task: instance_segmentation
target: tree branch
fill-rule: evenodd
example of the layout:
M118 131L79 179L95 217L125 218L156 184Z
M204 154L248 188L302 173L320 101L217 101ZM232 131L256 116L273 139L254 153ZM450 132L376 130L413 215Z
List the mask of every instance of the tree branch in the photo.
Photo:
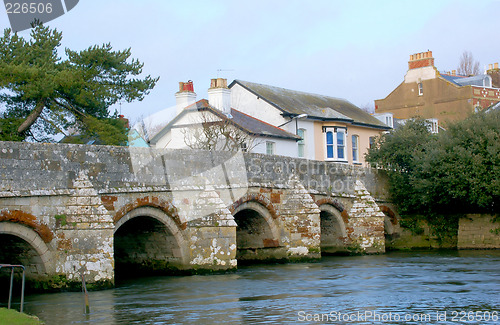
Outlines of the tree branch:
M21 133L28 129L36 120L40 115L42 113L44 106L45 108L45 103L42 99L36 104L35 108L25 120L18 128L17 133Z

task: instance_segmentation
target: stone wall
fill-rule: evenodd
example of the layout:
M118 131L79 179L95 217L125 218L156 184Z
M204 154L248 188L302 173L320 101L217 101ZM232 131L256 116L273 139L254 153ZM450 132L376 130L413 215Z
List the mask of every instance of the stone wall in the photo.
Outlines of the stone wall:
M494 219L494 216L486 214L470 214L465 217L460 219L458 233L458 241L457 245L458 249L500 249L500 220L493 223Z

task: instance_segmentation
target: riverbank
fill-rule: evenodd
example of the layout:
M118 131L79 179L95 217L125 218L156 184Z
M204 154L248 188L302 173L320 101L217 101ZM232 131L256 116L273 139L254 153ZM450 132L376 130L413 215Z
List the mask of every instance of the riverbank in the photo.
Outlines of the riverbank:
M38 317L21 313L17 311L12 309L0 308L0 324L19 325L39 325L44 324Z

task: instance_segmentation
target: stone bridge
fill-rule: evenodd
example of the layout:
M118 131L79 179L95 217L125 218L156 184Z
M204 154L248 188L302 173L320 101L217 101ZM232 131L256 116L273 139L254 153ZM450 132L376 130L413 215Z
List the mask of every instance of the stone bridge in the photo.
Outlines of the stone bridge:
M29 278L39 281L46 280L54 285L67 285L81 281L80 272L84 272L87 282L100 286L114 285L115 275L138 272L198 272L235 269L238 263L269 260L282 261L320 258L322 253L384 253L384 215L375 201L383 201L386 193L384 178L374 170L343 164L256 154L220 152L173 151L122 147L0 142L0 241L2 245L0 262L26 265ZM54 277L67 284L54 283Z

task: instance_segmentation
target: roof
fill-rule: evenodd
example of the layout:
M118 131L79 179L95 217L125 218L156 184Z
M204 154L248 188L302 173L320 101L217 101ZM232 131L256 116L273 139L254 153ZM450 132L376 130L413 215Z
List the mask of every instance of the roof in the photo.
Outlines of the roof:
M234 80L229 87L230 88L238 84L275 107L279 110L286 116L296 116L302 114L307 114L309 119L313 119L327 121L341 121L366 126L384 129L391 129L380 121L348 101L344 99L292 90L266 85L239 80Z
M231 107L232 122L238 125L252 135L263 136L275 137L289 139L300 140L299 136L286 131L282 129L255 118Z
M491 77L488 75L478 75L469 77L457 75L441 74L439 75L446 80L455 84L455 85L462 86L472 85L473 86L487 87L491 87Z
M241 112L231 107L231 116L229 117L209 104L208 100L202 99L188 106L151 139L150 143L155 143L169 131L183 115L189 112L196 111L209 111L223 120L227 121L239 129L248 134L254 136L278 138L293 140L300 140L301 138L297 135L291 133Z

